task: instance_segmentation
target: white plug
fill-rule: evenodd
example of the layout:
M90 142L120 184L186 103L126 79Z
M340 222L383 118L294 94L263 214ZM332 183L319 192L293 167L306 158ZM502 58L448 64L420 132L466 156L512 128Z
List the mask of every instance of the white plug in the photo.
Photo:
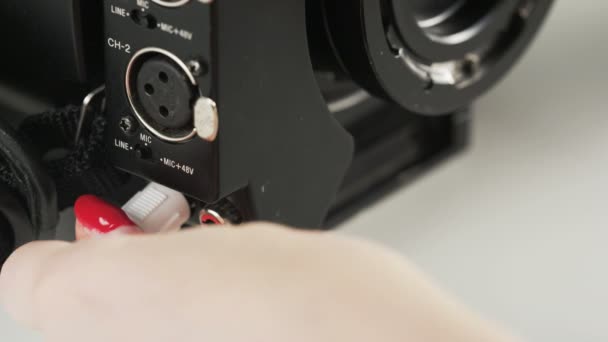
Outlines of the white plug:
M189 204L184 195L181 193L156 183L150 183L146 188L139 192L128 201L122 208L130 218L146 233L166 233L180 230L190 217L191 213Z

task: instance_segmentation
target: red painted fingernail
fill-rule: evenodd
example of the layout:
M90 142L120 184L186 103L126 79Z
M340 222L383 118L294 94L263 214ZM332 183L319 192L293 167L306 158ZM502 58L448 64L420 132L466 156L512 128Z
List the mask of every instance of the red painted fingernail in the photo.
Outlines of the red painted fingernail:
M74 210L77 220L86 228L101 234L108 234L122 227L132 227L136 225L126 214L123 210L95 196L90 195L81 196L75 203Z

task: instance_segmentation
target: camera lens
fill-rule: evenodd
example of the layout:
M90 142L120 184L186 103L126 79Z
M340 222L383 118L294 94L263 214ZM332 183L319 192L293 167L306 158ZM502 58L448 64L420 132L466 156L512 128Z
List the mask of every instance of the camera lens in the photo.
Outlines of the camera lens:
M421 29L422 29L429 39L447 44L457 44L465 41L481 31L483 25L483 21L492 11L500 1L450 0L429 1L419 0L409 1L411 14ZM408 10L401 1L393 6L397 11L403 11L403 15L408 16Z
M309 13L309 25L321 24L323 32L310 28L314 64L325 73L330 68L338 81L351 80L358 86L377 97L396 103L412 112L430 115L446 114L470 105L478 97L490 88L509 71L530 43L543 22L552 4L551 0L494 1L460 0L411 1L397 0L370 1L360 0L341 2L334 0L317 0L307 5ZM326 38L318 38L324 33ZM326 51L323 56L319 50Z
M412 8L413 14L418 21L425 21L433 18L437 18L446 15L446 13L450 13L454 7L457 7L467 0L437 0L433 1L423 0L410 0L409 3Z

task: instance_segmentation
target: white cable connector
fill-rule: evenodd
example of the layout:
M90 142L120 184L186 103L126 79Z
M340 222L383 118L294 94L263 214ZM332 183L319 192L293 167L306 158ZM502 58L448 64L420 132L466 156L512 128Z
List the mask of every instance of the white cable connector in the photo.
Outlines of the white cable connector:
M122 208L130 218L146 233L164 233L180 230L190 217L191 213L189 204L184 195L181 193L156 183L150 183L146 188L139 192L128 201Z

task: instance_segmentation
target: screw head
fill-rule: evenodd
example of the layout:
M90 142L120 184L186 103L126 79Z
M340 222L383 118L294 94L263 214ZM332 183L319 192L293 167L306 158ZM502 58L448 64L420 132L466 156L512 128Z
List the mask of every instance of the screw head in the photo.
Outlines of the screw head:
M129 116L125 116L120 119L119 126L122 131L126 134L133 134L134 132L137 128L137 124L134 118Z

